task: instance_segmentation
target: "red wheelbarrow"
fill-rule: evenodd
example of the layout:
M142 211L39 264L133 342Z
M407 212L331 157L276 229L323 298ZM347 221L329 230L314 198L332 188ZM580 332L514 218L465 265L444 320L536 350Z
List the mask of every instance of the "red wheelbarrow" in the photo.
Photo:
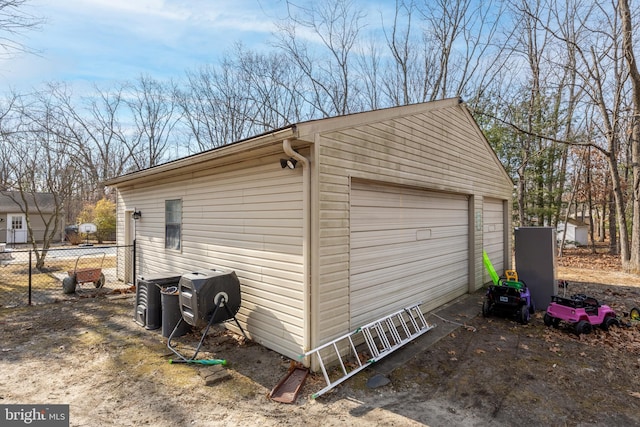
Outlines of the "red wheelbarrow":
M102 268L106 254L105 251L93 254L84 254L77 257L75 264L74 269L68 271L68 277L65 277L62 282L63 292L66 294L70 294L74 293L78 284L93 283L96 289L103 287L105 283L105 277L102 271ZM100 267L82 267L82 264L88 264L87 257L92 256L92 264L95 265L95 255L98 255L101 254ZM81 265L80 263L81 268L79 268L79 263L82 257L86 258Z

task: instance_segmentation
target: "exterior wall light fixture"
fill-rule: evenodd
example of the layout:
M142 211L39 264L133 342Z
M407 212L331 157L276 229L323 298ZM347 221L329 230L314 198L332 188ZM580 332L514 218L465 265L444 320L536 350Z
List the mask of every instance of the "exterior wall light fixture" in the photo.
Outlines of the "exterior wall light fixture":
M141 211L137 210L137 211L134 210L133 214L132 212L132 217L134 220L138 220L141 219L142 213L141 215Z
M282 168L285 169L283 168L295 169L297 162L298 161L292 158L288 158L290 159L280 159L280 163Z

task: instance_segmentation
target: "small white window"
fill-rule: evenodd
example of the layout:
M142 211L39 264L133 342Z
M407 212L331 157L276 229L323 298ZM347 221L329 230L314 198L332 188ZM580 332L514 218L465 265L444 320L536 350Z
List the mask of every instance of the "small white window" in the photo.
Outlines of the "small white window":
M11 229L16 230L22 230L23 228L23 217L21 216L12 216L11 224L12 223Z
M182 207L182 200L178 199L174 200L165 200L165 248L170 249L180 250L181 246L181 229Z

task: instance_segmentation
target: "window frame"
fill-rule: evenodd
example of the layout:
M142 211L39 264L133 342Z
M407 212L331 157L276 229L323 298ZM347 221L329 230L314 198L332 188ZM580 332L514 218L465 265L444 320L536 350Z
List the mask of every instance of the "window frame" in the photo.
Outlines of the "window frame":
M180 251L182 247L181 243L182 231L182 199L167 199L165 202L165 249ZM174 217L170 216L173 212Z
M12 215L11 218L11 230L23 230L24 228L24 216L22 215ZM20 225L19 226L19 227L16 226Z

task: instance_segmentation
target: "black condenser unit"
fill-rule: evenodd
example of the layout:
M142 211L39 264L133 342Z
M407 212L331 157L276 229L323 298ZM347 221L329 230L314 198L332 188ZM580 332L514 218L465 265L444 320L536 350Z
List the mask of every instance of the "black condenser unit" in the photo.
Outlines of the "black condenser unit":
M138 279L136 285L136 300L134 314L134 319L139 325L143 326L147 329L157 329L161 327L161 287L168 286L176 286L181 277L181 274L175 273L162 273L154 275L146 275Z

